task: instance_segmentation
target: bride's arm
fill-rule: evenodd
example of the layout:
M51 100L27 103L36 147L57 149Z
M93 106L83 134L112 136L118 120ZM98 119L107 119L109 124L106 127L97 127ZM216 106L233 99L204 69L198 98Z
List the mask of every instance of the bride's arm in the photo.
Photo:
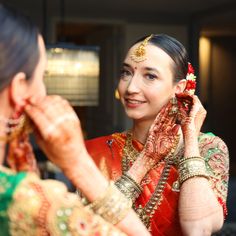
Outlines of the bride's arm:
M212 177L214 178L213 172L199 168L199 171L203 173L204 178L196 172L196 176L188 178L181 184L179 204L179 214L182 230L184 235L199 236L211 235L214 232L219 230L222 226L224 217L222 208L216 196L210 183L211 183ZM193 159L192 165L198 164L193 161L202 161L205 165L207 157L207 152L211 153L213 149L217 150L218 164L216 159L208 159L207 161L212 163L214 168L219 164L224 166L224 174L227 175L228 170L227 165L228 159L228 155L227 151L222 151L217 145L213 147L205 152L200 153L198 139L199 132L206 115L206 111L202 106L197 96L193 96L193 107L188 116L182 124L182 128L184 137L185 145L184 159L192 157L198 157L201 159ZM179 170L182 177L186 175ZM219 179L223 175L218 175ZM191 161L189 158L187 162ZM218 180L221 182L222 178Z

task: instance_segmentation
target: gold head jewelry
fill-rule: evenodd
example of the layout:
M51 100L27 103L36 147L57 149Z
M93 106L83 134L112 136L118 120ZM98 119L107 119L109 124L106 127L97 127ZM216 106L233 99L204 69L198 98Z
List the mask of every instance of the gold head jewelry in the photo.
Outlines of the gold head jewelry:
M131 54L131 59L136 62L140 62L145 60L147 59L146 54L146 47L148 43L148 42L153 36L153 34L151 34L151 35L144 39L144 41L135 49L134 53Z

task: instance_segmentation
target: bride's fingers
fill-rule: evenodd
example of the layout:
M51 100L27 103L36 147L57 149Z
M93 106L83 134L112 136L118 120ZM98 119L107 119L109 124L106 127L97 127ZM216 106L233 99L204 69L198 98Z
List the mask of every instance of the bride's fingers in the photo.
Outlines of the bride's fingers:
M175 124L171 130L173 136L176 136L178 134L180 127L180 125L176 124L176 126Z
M177 100L181 100L181 101L185 100L186 101L190 101L190 103L193 99L193 96L190 95L185 93L176 93L175 95L177 99Z
M204 109L200 101L196 95L194 95L193 98L193 103L192 108L189 114L190 117L196 117L196 116L202 108L203 109Z

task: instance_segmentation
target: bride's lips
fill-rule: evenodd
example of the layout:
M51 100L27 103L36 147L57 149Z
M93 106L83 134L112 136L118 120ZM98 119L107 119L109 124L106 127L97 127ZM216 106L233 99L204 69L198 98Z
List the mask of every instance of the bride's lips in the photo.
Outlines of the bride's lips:
M145 101L135 99L125 98L124 101L125 99L125 103L126 107L131 108L136 108L140 106L145 103L147 102Z

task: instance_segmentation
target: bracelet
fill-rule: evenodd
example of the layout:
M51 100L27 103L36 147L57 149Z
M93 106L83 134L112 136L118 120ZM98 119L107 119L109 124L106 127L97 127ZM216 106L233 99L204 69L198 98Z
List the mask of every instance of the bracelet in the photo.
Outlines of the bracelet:
M124 173L115 183L115 184L117 187L127 198L132 200L133 203L137 198L138 198L142 191L142 188L126 173Z
M198 176L208 178L209 176L207 173L206 169L205 160L201 157L188 157L181 159L179 163L179 179L180 185L185 181L190 178Z
M105 193L102 197L100 197L87 206L88 208L92 209L95 213L100 215L102 217L107 221L115 225L116 224L122 220L127 214L131 208L132 206L132 201L124 196L118 189L111 180L110 183Z

